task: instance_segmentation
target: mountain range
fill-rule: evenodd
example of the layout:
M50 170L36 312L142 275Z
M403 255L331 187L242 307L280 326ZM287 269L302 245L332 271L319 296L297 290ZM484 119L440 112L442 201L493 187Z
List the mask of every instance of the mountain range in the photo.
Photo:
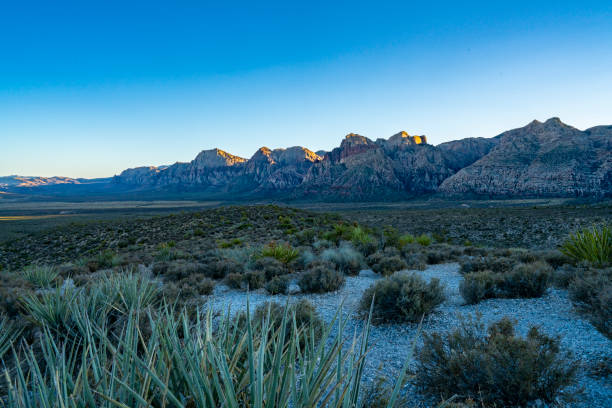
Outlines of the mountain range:
M523 127L508 131L491 138L469 138L443 143L436 146L428 144L425 136L412 136L402 131L386 139L372 139L353 133L347 134L338 147L328 152L320 151L315 152L303 147L280 149L261 148L249 159L236 156L219 149L203 150L189 163L178 163L168 166L151 166L128 169L111 178L90 180L59 177L50 178L9 176L0 178L0 190L19 192L44 193L95 192L102 195L123 192L158 194L196 192L203 196L235 198L267 198L318 200L391 200L434 194L445 196L520 197L603 197L612 195L612 126L598 126L582 131L563 123L556 117L543 122L534 121Z

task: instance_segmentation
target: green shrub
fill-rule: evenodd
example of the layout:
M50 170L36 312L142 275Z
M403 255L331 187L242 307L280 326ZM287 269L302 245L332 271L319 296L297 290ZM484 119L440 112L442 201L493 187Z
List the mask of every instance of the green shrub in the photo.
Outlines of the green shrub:
M368 257L368 264L374 272L382 274L384 276L390 275L397 271L403 270L408 268L408 264L402 259L397 250L393 251L384 250L386 251L379 251L373 254Z
M319 262L311 265L310 269L302 274L298 283L302 291L308 293L321 293L335 291L341 288L344 283L345 279L344 275L340 272L334 269L330 264Z
M594 227L590 229L586 229L571 235L563 244L560 249L562 253L576 261L587 261L598 267L602 267L612 262L612 233L609 226L603 226L599 229Z
M265 275L262 271L248 271L243 275L243 279L247 286L249 290L256 290L262 288L266 282Z
M598 269L585 270L583 274L575 277L570 283L568 289L572 300L581 312L585 312L595 327L608 337L612 339L612 268L598 270Z
M190 298L194 298L212 294L215 285L214 281L201 274L193 274L188 277L175 282L171 281L166 283L163 291L168 300L173 300L179 297Z
M464 274L464 278L460 285L459 289L462 296L468 304L474 304L486 299L493 298L528 298L541 297L545 292L548 287L549 278L552 272L552 268L548 264L541 262L537 262L529 264L517 264L510 272L502 273L495 273L491 271L481 271Z
M547 264L543 262L536 262L527 264L518 264L509 272L504 274L498 285L501 297L516 298L529 298L540 297L545 293L548 286L548 281L553 269Z
M338 270L349 275L355 275L359 273L363 264L363 257L360 252L358 252L349 244L344 243L339 248L333 249L327 249L321 253L321 259L327 262L334 264Z
M286 276L277 276L269 280L265 285L265 287L268 292L273 295L286 293L289 283L289 278Z
M505 318L490 326L486 334L480 322L465 322L457 329L448 333L424 334L424 342L417 355L416 377L418 386L432 396L445 399L454 396L464 400L474 400L485 406L523 406L538 399L547 402L553 402L562 390L574 381L577 365L570 357L560 352L559 339L548 337L533 326L524 339L515 335L513 323L509 319Z
M49 288L56 282L59 275L59 272L56 267L43 265L31 265L22 271L23 278L31 283L38 288Z
M429 246L432 242L432 238L424 233L416 238L416 242L422 246Z
M397 241L397 246L400 250L404 248L405 246L416 243L416 238L411 234L404 234L399 237Z
M484 257L464 258L461 262L461 273L468 273L489 270L496 273L501 273L510 271L518 262L517 260L509 257L489 256Z
M243 281L243 274L237 273L230 273L225 277L224 281L227 286L234 289L241 289Z
M459 290L461 295L468 304L475 304L483 300L496 297L496 292L500 276L490 271L480 271L465 274L462 281L460 283Z
M280 245L274 242L271 242L262 249L261 256L264 257L271 257L276 259L281 262L285 265L288 265L299 257L299 251L288 244Z
M427 282L416 274L396 273L388 277L381 279L365 291L360 302L361 313L367 313L374 298L372 317L374 323L391 322L417 322L425 315L430 313L445 300L444 289L437 278Z
M272 257L267 256L259 258L254 262L253 269L264 273L267 280L269 280L275 277L287 274L288 270L284 264L280 261Z

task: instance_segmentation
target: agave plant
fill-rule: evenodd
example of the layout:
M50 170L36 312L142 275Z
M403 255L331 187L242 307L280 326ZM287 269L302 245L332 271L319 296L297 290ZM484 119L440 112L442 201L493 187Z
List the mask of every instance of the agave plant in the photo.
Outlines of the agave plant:
M560 248L560 252L577 261L587 261L598 267L602 267L612 262L612 233L609 226L603 226L599 229L594 227L577 232L569 237Z

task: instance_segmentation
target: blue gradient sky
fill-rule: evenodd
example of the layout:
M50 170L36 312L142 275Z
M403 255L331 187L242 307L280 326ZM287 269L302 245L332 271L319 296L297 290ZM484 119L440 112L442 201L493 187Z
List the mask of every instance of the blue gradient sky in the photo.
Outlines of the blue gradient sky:
M357 132L372 138L387 137L400 130L427 135L431 144L471 136L493 136L507 129L522 126L535 118L544 120L554 115L579 128L612 123L612 1L557 1L451 2L300 2L153 2L31 2L24 0L0 5L0 174L86 177L111 176L126 168L191 160L200 150L217 147L248 158L259 146L280 147L303 145L314 150L335 148L346 133Z

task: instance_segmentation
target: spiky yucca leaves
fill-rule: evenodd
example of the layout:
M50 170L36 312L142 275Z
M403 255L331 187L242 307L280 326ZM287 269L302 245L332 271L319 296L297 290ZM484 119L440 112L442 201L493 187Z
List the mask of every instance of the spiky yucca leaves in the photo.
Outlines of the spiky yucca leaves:
M56 280L60 272L53 266L41 265L30 265L23 270L22 273L23 278L34 285L35 287L42 288L47 288L51 287Z
M286 265L287 265L294 261L298 258L300 254L298 250L292 247L288 244L281 245L274 242L271 242L262 249L261 254L262 257L271 257L276 259Z
M566 242L561 246L560 251L567 256L577 261L587 261L597 267L602 267L612 262L612 233L609 226L603 226L600 228L593 227L571 235Z
M16 338L19 336L19 332L9 320L4 316L0 316L0 361L2 361L4 354L8 352Z
M344 320L336 320L325 327L324 336L328 337L334 325L338 325L337 335L328 342L312 342L309 335L303 336L307 346L299 346L302 331L298 330L294 315L284 312L282 325L273 326L268 315L262 322L257 335L248 315L246 327L241 328L232 323L229 312L214 325L211 312L204 318L198 313L193 324L184 312L177 317L171 310L161 309L155 318L150 314L151 335L142 337L141 320L131 310L118 340L110 337L103 323L91 320L84 312L75 314L84 334L79 347L59 342L45 325L40 340L41 358L30 347L24 347L24 358L15 361L15 375L5 377L8 384L7 392L0 405L7 408L44 407L100 407L104 408L117 407L230 407L310 407L317 406L350 408L360 406L361 381L369 339L369 320L360 336L354 337L347 350L345 346ZM387 406L394 407L399 390L396 386ZM400 383L405 374L405 369L400 376Z

